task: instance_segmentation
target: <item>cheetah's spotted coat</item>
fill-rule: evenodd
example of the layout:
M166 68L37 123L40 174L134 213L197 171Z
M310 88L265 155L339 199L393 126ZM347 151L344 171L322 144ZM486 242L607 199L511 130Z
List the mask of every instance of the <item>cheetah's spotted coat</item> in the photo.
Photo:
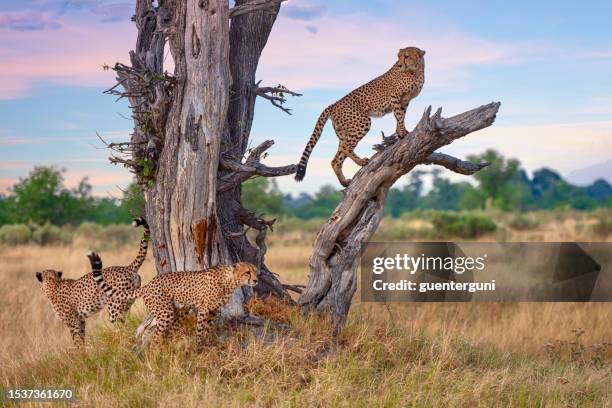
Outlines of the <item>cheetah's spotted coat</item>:
M107 298L95 283L91 273L86 274L78 279L62 279L62 272L51 269L36 273L36 277L41 284L41 288L48 298L55 312L62 321L70 330L75 345L80 345L84 340L86 319L99 311L106 305L109 313L109 320L113 323L123 318L133 303L133 301ZM113 266L105 268L102 272L106 280L114 286L123 290L130 290L140 287L140 278L138 271L146 257L150 233L148 224L144 218L135 218L133 224L135 226L143 225L144 231L137 257L128 266Z
M147 308L155 320L154 340L158 340L171 329L175 327L177 319L177 309L186 310L197 309L196 340L197 349L202 350L205 336L210 329L210 324L218 311L227 301L236 288L246 284L254 285L257 281L257 268L250 263L242 262L231 265L219 265L203 271L181 272L172 272L158 275L151 281L140 289L126 290L112 287L110 283L105 281L106 277L101 273L102 263L96 252L88 254L92 268L92 273L95 281L109 298L125 301L134 301L137 297L142 297Z
M342 172L342 165L347 157L351 158L355 163L361 166L366 165L369 159L360 157L355 154L354 150L358 143L367 133L370 129L371 123L371 117L380 117L392 111L396 119L396 132L399 137L404 137L407 133L404 123L406 109L410 101L419 94L424 83L424 56L425 52L415 47L408 47L399 50L397 62L385 73L364 85L354 90L341 99L324 110L317 121L312 135L301 157L295 178L298 182L304 178L309 157L321 134L326 121L331 118L335 132L339 139L339 145L338 150L332 162L332 166L341 184L346 187L350 181L345 178Z

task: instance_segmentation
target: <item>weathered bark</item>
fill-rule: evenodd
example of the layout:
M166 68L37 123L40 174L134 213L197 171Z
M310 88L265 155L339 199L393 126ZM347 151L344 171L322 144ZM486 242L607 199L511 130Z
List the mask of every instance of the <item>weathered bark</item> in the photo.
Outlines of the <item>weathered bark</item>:
M377 147L379 151L370 160L368 164L360 169L344 192L344 197L317 235L309 265L310 270L309 283L297 302L305 312L330 310L333 318L335 333L343 327L357 285L356 270L362 245L372 237L381 220L388 191L395 181L419 164L438 164L461 174L472 174L487 165L465 162L441 153L433 153L439 148L470 133L491 125L499 108L500 103L492 103L450 118L441 118L441 108L431 117L431 108L427 109L415 129L402 139L392 136L383 140L383 144Z
M113 157L113 161L123 163L135 172L144 191L147 217L152 231L153 250L158 273L181 270L196 270L231 260L217 216L217 178L222 136L225 126L231 81L229 66L229 7L227 1L217 0L160 0L156 8L150 0L137 0L134 20L138 29L136 49L130 53L131 66L117 64L114 68L118 75L118 84L124 88L124 93L111 88L110 93L129 98L135 124L130 146L121 152L131 153L128 159ZM164 49L167 42L175 64L173 76L164 72Z
M258 88L255 78L258 62L278 13L281 0L238 0L230 12L228 3L220 0L160 0L156 7L150 0L138 0L134 20L138 29L136 49L130 53L131 66L116 64L114 68L118 75L118 84L107 93L129 98L136 128L130 142L108 145L117 155L110 160L127 166L136 174L145 194L147 216L152 231L153 249L158 273L183 270L200 270L216 264L249 261L260 267L259 285L254 289L261 295L273 294L292 301L284 287L264 263L266 233L275 220L266 221L241 205L241 183L254 176L271 177L295 172L295 166L269 167L260 162L261 154L272 146L273 141L266 141L252 151L244 163L253 116L256 95L264 95L278 107L285 99L276 95L268 96L265 92L278 92L276 88ZM237 291L222 312L223 317L239 317L245 315L242 306L250 287ZM175 66L173 76L164 72L164 47L168 44ZM245 227L259 231L253 245L247 237ZM120 84L125 91L117 90Z
M260 163L260 155L272 145L274 141L268 141L254 149L243 164L242 159L246 154L253 120L256 96L256 72L261 54L266 44L280 8L280 1L263 2L258 0L237 0L233 10L243 10L232 15L229 38L230 48L229 60L233 82L230 92L231 96L222 142L222 154L219 173L218 204L218 214L222 227L230 258L235 261L242 260L251 262L259 266L260 274L255 291L262 296L270 293L290 301L290 297L276 277L264 264L266 230L271 227L272 222L267 222L242 206L241 191L241 183L254 175L276 176L295 172L295 166L286 166L282 168L270 168ZM242 306L250 288L243 288L235 293L224 311L225 316L240 317L244 312ZM258 238L255 244L251 243L246 234L245 227L258 230Z
M164 145L161 153L154 187L146 191L147 215L153 221L151 225L161 239L155 242L158 251L157 258L159 271L196 270L229 261L228 253L217 215L217 173L222 133L225 125L231 80L228 62L229 48L228 5L226 1L214 0L203 2L196 0L176 1L175 9L174 34L170 35L169 45L175 64L176 83L164 135Z

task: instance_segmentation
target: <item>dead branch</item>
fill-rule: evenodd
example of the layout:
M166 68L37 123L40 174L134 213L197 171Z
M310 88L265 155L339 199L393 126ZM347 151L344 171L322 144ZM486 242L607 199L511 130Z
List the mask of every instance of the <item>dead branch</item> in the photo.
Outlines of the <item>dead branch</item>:
M297 302L305 312L331 310L336 335L343 326L357 285L355 275L362 243L368 241L373 235L381 220L388 191L398 179L419 164L437 164L462 174L472 174L487 165L486 163L474 164L434 151L470 133L489 126L493 123L500 105L497 101L449 118L442 118L440 108L431 116L431 107L427 108L414 130L401 140L395 136L383 137L383 144L376 147L378 151L365 166L360 169L344 192L344 197L318 233L309 263L310 277L308 285Z
M272 103L272 105L280 109L287 114L291 115L291 109L287 108L283 106L286 101L285 95L289 95L299 97L303 95L292 91L288 89L284 86L279 84L278 86L274 87L261 87L258 85L262 82L260 80L255 86L254 94L268 100Z
M296 172L297 168L296 164L278 167L270 167L260 162L266 150L275 144L273 140L267 140L251 150L249 155L243 164L223 154L220 159L220 164L223 168L231 171L224 175L218 178L217 192L229 191L253 176L274 177L292 174Z
M467 175L471 175L491 164L487 162L479 163L475 163L464 161L449 155L442 153L431 153L424 164L430 165L433 164L442 166L456 173Z
M234 7L229 9L229 17L232 18L248 13L256 11L268 11L273 12L273 9L279 5L288 0L254 0L252 2Z

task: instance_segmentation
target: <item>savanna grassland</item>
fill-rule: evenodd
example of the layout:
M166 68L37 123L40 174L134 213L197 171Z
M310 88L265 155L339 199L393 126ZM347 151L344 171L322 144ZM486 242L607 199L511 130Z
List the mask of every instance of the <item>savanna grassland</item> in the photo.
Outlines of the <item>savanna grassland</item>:
M290 330L255 332L242 328L216 327L203 354L194 353L193 327L139 356L132 353L135 329L146 313L141 301L136 302L126 323L115 328L106 323L106 311L89 320L85 348L73 350L69 336L39 289L33 272L46 268L62 269L67 277L78 277L89 270L85 252L98 249L106 265L128 263L136 253L139 231L132 231L133 244L116 243L100 234L76 234L69 244L0 246L0 385L16 387L73 387L82 406L339 406L427 406L612 407L612 303L556 303L379 304L361 303L357 292L347 326L333 347L325 319L317 316L306 320L290 308L274 302L252 304L252 311L290 322ZM544 212L520 216L489 214L498 226L469 238L484 241L612 241L608 213ZM321 221L282 221L270 235L267 262L285 283L306 283L309 249ZM378 240L427 240L440 238L430 222L416 215L397 220L385 219L377 235ZM150 254L141 271L145 283L155 274ZM465 241L465 236L445 238Z

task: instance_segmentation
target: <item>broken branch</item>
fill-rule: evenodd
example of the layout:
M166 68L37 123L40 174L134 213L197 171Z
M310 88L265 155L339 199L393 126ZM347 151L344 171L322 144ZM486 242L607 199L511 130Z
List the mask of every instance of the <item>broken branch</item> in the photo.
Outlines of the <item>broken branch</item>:
M262 154L274 144L274 140L267 140L251 150L251 151L244 163L235 160L224 155L220 157L220 165L231 172L219 178L218 187L219 192L227 191L237 186L248 179L254 176L273 177L294 174L298 168L295 164L278 167L270 167L260 162Z
M270 101L272 105L280 109L287 114L291 115L291 109L283 107L283 105L286 101L285 94L298 97L302 96L302 94L292 91L280 84L276 87L259 87L260 81L255 85L255 94L265 99Z

